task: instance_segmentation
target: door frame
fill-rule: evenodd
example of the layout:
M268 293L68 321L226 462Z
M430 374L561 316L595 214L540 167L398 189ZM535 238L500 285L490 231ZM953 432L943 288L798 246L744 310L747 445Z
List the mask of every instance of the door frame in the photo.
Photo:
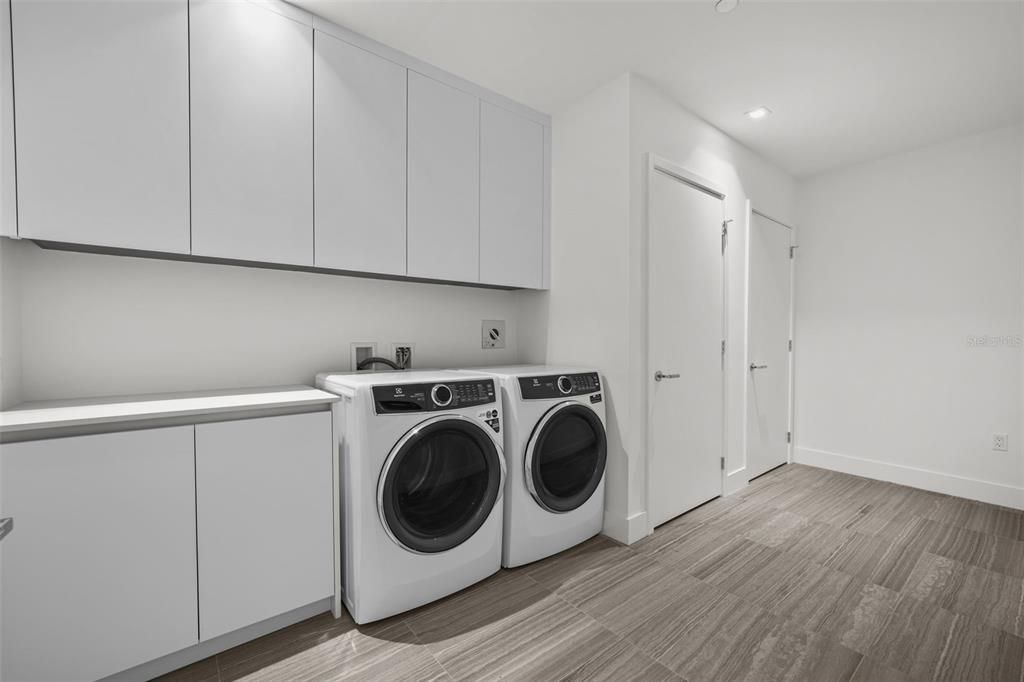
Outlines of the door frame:
M751 251L753 240L749 236L754 230L753 222L754 216L768 220L788 229L790 236L789 242L790 248L788 318L787 323L789 339L792 344L788 359L787 384L787 430L790 436L787 446L786 464L793 462L794 435L793 431L795 406L794 394L795 382L795 362L796 346L794 337L795 327L795 256L797 247L796 240L797 231L795 227L755 208L748 202L749 217L748 222L749 228L748 233L746 267L747 306L746 317L746 355L745 364L751 362L750 354L752 332L750 321L751 316L750 303L751 279L750 275ZM744 466L749 465L749 444L747 431L749 427L749 376L744 384Z
M645 499L646 535L652 534L655 528L651 508L651 498L653 423L651 416L651 406L653 402L653 368L651 360L651 326L652 322L651 305L652 274L649 265L649 258L654 242L653 232L651 228L651 210L653 179L657 173L666 174L677 181L722 200L722 222L723 228L728 222L725 190L717 183L687 169L683 166L648 151L646 158L645 188L643 228L644 302L645 323L643 327L644 341L643 363L645 436L646 444L644 493ZM728 238L725 237L722 252L722 305L721 338L726 341L728 314ZM727 448L727 425L726 410L728 403L727 395L728 353L723 353L721 379L722 384L721 457L725 459ZM727 471L723 465L720 480L720 494L725 494Z

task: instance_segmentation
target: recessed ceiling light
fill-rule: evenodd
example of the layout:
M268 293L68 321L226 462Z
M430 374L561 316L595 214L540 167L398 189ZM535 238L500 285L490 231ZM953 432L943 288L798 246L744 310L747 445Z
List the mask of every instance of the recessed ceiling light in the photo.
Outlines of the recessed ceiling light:
M739 0L715 0L714 7L716 12L721 13L728 13L733 11L739 5Z
M762 106L754 109L745 113L747 117L753 120L759 120L764 118L771 114L771 110L766 107Z

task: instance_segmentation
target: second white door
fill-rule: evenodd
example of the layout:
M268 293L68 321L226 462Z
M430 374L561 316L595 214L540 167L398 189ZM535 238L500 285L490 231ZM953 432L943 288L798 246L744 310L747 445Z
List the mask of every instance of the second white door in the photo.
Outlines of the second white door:
M649 360L650 475L648 512L652 526L659 525L721 494L722 489L723 423L723 245L721 234L724 199L658 169L651 172L649 194Z
M758 214L753 214L750 228L749 317L749 353L747 407L748 478L754 478L786 462L788 458L790 352L789 348L790 330L791 270L790 264L791 228Z

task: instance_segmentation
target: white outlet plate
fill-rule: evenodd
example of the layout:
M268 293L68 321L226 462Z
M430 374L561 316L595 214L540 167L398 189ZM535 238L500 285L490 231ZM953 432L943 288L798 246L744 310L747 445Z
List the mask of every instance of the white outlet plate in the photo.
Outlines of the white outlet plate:
M408 363L406 364L405 369L411 369L414 367L415 357L415 344L407 342L393 342L391 345L391 352L390 359L400 364L399 349L403 348L407 348L409 353Z
M1008 434L1002 433L993 433L992 448L995 451L1000 451L1004 452L1008 451Z
M363 358L377 355L377 344L374 342L351 342L350 367L351 371L357 371L358 364Z
M506 328L504 320L482 320L481 329L481 347L484 349L502 349L506 347Z

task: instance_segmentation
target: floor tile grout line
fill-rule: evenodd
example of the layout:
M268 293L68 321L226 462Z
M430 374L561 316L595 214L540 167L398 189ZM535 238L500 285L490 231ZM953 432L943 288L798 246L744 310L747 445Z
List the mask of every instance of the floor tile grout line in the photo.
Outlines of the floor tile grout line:
M610 634L618 641L626 644L647 658L653 663L658 663L679 677L682 677L682 675L642 649L624 636L613 630L607 625L596 617L584 611L574 604L570 602L557 592L545 587L544 585L528 574L525 575L541 587L549 590L550 594L562 603L591 621ZM590 659L582 664L577 669L581 668L594 659Z
M454 681L455 677L451 673L438 658L436 654L426 644L408 622L409 617L402 617L399 621L410 633L416 641L416 645L424 650L446 675L449 679Z

